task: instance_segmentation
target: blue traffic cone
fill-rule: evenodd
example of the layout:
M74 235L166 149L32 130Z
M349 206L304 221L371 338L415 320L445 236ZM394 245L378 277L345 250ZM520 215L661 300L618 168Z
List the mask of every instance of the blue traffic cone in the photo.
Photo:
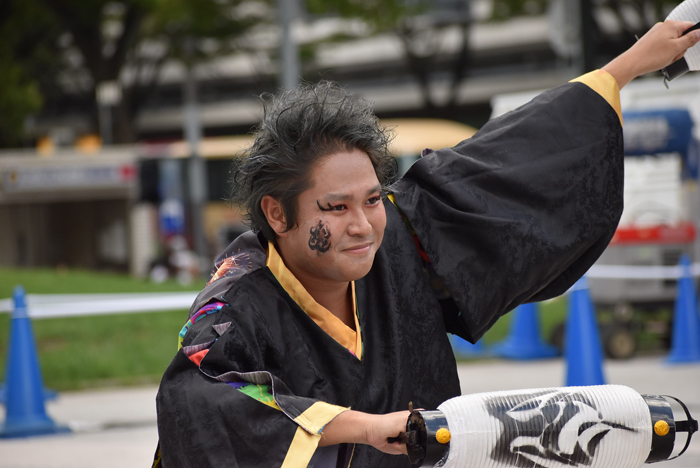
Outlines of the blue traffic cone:
M43 394L45 401L55 400L58 396L58 394L55 390L43 388ZM5 406L7 398L7 387L4 383L0 385L0 404Z
M6 371L6 418L0 429L0 438L23 437L69 431L66 427L56 425L47 415L45 410L43 385L32 331L31 322L27 314L24 289L18 285L14 291L14 309L12 314L10 335Z
M473 344L458 336L454 335L450 335L449 338L454 353L457 358L469 358L484 357L486 354L484 347L481 341L477 341L477 343Z
M559 353L556 347L543 343L540 336L540 326L537 306L533 303L519 305L512 313L509 336L505 340L494 346L492 351L495 355L509 359L530 360L549 358L556 357Z
M700 362L700 316L698 308L698 298L697 293L690 270L691 262L687 255L682 255L680 262L682 273L677 284L677 293L674 313L671 346L671 350L666 362L671 363L685 363Z
M579 386L602 385L606 383L603 372L603 353L602 344L588 285L588 280L584 276L569 291L568 307L564 347L567 365L566 386Z

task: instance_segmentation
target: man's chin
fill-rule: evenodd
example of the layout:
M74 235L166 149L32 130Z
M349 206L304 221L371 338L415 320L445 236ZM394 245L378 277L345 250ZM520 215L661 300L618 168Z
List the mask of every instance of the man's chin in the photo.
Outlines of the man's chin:
M353 268L347 270L345 275L348 279L348 281L354 281L359 280L365 277L370 271L372 267L374 258L372 255L372 261L361 265L357 265Z

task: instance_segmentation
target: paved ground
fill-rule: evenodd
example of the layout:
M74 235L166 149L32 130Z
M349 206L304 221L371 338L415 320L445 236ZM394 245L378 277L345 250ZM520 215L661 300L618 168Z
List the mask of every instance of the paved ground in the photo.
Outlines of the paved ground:
M57 401L48 403L48 411L55 421L70 425L76 431L69 434L22 439L0 440L0 467L5 468L92 468L96 466L103 468L149 467L157 439L154 400L156 388L134 389L63 393ZM700 418L700 365L666 366L660 358L638 358L630 361L605 363L607 383L628 385L641 393L674 395L683 400L696 418ZM552 386L560 386L564 383L565 365L561 359L535 362L492 361L463 364L459 368L463 393ZM700 435L697 435L687 453L677 460L656 465L660 468L700 468ZM4 412L0 411L0 419L4 420Z

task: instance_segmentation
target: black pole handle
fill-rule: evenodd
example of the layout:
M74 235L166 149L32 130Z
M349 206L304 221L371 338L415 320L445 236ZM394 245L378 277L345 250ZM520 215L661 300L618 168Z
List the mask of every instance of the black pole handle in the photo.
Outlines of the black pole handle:
M687 62L684 58L679 59L679 60L660 70L664 78L664 84L668 90L668 82L673 80L681 76L690 71ZM684 36L692 31L700 29L700 21L683 32L684 33L680 36Z

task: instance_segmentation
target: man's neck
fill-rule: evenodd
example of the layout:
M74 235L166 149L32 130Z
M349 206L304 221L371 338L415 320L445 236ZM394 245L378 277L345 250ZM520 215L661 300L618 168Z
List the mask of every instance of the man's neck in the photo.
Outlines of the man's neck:
M349 283L334 283L331 288L326 284L317 284L313 281L304 281L297 277L300 282L316 302L328 310L342 321L351 329L355 329L354 311L352 309L353 302L351 295L352 288Z
M309 276L285 260L282 250L278 248L278 252L282 258L287 268L302 285L315 301L341 320L347 326L354 330L355 328L355 320L353 306L351 282L342 282L324 279L324 280Z

